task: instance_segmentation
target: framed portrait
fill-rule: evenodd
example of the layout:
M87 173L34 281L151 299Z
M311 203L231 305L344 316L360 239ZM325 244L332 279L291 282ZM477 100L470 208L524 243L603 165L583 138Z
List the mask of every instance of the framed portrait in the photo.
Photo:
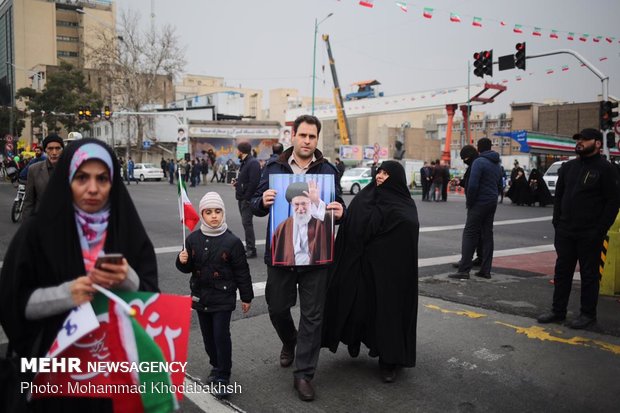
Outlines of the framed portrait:
M335 199L335 181L333 175L325 174L274 174L269 176L269 188L275 189L277 193L275 201L271 208L270 228L271 238L270 242L272 265L277 266L303 266L327 264L333 262L334 248L334 222L333 211L327 211L326 206Z

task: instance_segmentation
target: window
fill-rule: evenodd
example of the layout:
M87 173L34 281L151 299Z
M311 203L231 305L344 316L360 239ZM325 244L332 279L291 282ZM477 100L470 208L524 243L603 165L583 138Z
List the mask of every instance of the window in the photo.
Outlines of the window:
M74 22L59 20L55 23L57 23L57 26L66 27L79 27L79 23L78 22Z
M79 53L78 52L64 51L58 51L57 54L58 57L79 57Z
M61 35L57 35L57 41L72 42L78 42L79 40L79 38L78 37L66 36Z

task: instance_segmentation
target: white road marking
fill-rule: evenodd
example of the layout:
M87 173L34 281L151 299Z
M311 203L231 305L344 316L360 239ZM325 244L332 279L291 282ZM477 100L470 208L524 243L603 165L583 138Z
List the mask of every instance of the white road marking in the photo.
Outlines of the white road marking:
M493 226L511 225L535 222L551 221L553 217L551 216L547 216L545 217L532 218L522 219L518 219L499 221L494 221ZM441 226L430 227L426 227L420 228L420 232L433 232L451 230L463 229L465 224L459 224L455 225Z

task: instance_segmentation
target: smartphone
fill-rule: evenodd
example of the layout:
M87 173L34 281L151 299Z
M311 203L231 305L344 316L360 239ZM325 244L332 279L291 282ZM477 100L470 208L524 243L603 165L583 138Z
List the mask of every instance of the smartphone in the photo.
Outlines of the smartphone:
M97 258L95 265L95 268L102 269L101 264L106 263L114 264L118 265L122 264L123 256L122 254L118 253L113 253L109 254L105 254Z

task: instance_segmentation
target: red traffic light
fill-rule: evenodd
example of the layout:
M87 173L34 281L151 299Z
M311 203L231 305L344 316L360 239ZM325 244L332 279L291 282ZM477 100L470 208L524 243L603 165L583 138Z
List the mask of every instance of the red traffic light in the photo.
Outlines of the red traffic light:
M485 51L484 53L484 57L485 59L489 59L491 56L491 52L489 51Z
M525 46L525 43L518 43L515 45L515 49L518 51L522 50Z
M479 57L481 57L479 52L475 52L477 53L474 53L473 58L477 60L481 58Z

